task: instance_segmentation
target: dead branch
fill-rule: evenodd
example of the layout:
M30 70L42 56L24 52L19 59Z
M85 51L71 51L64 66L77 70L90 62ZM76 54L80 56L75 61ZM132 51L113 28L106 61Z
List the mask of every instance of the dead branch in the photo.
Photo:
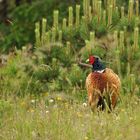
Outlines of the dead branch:
M85 67L92 68L92 65L83 63L82 62L78 62L78 65Z

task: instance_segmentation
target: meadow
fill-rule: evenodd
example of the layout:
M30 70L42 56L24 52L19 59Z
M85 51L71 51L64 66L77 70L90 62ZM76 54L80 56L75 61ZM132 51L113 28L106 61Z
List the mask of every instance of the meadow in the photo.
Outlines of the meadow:
M121 139L131 140L129 139L139 140L140 124L140 111L139 104L140 106L140 101L137 97L123 96L122 98L123 102L119 103L114 111L110 115L106 111L100 112L92 112L86 104L82 102L75 102L71 103L65 99L64 103L64 97L59 95L56 99L54 104L53 99L48 99L48 95L40 99L36 99L27 97L23 99L16 99L8 98L8 101L1 101L1 107L0 109L1 113L0 128L1 132L0 135L1 140L13 140L17 139L22 140L31 139L36 140L77 140L75 139L82 140L102 140L100 139L108 140L112 139L117 140L123 140Z
M140 30L139 1L129 0L128 5L124 6L120 5L117 0L97 1L99 0L83 0L81 5L78 4L73 7L71 5L67 10L67 17L60 17L62 11L54 10L52 19L52 23L49 23L46 17L35 23L35 44L28 43L20 49L14 46L7 55L3 54L1 55L0 68L0 139L4 140L21 139L26 140L30 139L41 140L103 140L122 140L124 139L129 140L140 140L140 134L140 77L139 73L140 65ZM116 108L109 114L108 110L92 112L87 102L88 100L87 93L85 87L85 80L91 69L80 66L79 62L87 63L85 61L91 54L99 56L107 67L111 68L121 78L121 93Z

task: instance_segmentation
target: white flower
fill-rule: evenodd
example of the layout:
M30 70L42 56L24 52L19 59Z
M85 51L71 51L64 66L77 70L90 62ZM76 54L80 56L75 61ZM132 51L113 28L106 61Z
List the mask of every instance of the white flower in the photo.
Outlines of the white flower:
M33 99L32 98L31 103L35 103L35 100Z
M52 99L50 99L49 102L52 103L55 101Z
M52 107L56 108L59 106L55 105Z
M50 113L48 112L50 111L46 110L46 114Z
M86 107L87 107L87 103L83 103L83 106Z

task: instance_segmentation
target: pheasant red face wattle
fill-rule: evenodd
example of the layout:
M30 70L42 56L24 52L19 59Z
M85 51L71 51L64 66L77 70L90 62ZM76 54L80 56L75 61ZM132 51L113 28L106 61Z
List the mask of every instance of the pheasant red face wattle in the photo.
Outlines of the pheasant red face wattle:
M89 62L91 65L94 64L95 60L95 57L94 56L90 56L89 58Z

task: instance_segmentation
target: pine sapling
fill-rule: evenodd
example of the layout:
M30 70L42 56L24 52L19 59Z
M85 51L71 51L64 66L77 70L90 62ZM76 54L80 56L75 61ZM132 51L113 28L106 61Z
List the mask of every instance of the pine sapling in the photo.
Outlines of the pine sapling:
M52 42L55 43L56 39L56 28L53 27L52 30Z
M116 46L117 51L118 49L118 31L116 29L114 32L114 39Z
M120 38L119 47L121 51L121 54L123 54L124 48L124 31L120 31Z
M67 26L67 19L65 18L63 18L62 29L65 30Z
M80 23L80 5L76 5L76 27L78 27Z
M90 32L90 45L93 46L95 45L95 32L93 31L94 32Z
M139 14L139 0L136 0L136 15L138 18Z
M122 6L121 9L121 18L124 18L124 6Z
M89 40L85 40L86 48L86 49L88 52L88 54L91 54L92 53L91 44L90 46L90 41Z
M66 44L67 49L66 53L68 56L71 52L71 46L69 45L71 45L69 41L67 41Z
M90 41L94 42L95 40L95 32L90 32Z
M105 26L106 24L106 10L103 11L103 16L102 21Z
M113 6L111 5L109 6L108 19L108 25L111 25L112 23L112 18Z
M120 55L120 51L118 50L116 50L116 61L117 69L120 79L122 79L121 76L122 76L121 73L121 66Z
M98 0L92 0L92 9L94 16L96 14L97 10L97 6Z
M89 6L89 21L93 20L92 19L92 8L93 7Z
M102 1L100 1L102 0L98 1L98 5L97 8L98 8L97 12L98 18L98 22L102 21L101 20L102 14Z
M68 25L71 29L73 25L73 8L71 7L69 7L69 11L68 24Z
M45 36L47 25L47 21L44 17L42 20L42 31L41 40L42 44L45 44Z
M117 5L115 8L115 12L118 16L119 14L119 10Z
M40 33L40 23L38 22L36 23L35 24L35 33L36 45L34 46L39 47L41 46L41 42L40 37L41 36Z
M134 50L136 50L140 47L138 45L139 37L139 28L137 27L135 27L134 32Z
M85 15L87 22L89 19L89 10L90 4L90 0L83 0L83 5L84 17Z
M136 83L136 79L134 74L131 74L130 77L130 84L131 82L130 87L130 91L133 95L133 93L135 89Z
M62 30L59 30L58 35L58 40L61 44L62 42Z
M51 42L50 37L50 32L49 31L45 33L45 45L48 45L45 47L47 47L50 52L51 47L50 49L50 42L51 44L50 40Z
M115 9L116 5L116 0L113 0L113 9Z
M50 32L46 32L45 35L46 43L49 44L50 44Z
M129 0L129 4L128 13L128 19L131 20L133 16L133 8L134 4L133 0Z
M59 23L58 19L59 15L59 11L57 10L55 10L53 14L53 26L57 31L58 29L58 23Z

